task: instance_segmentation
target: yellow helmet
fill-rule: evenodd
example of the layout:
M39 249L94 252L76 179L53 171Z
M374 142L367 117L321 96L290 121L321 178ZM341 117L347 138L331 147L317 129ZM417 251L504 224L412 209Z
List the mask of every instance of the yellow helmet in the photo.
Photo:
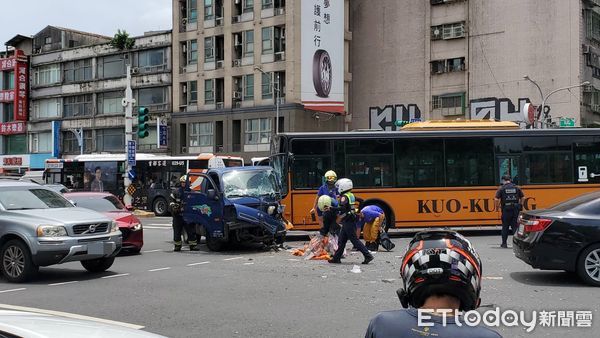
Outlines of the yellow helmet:
M332 200L330 196L328 195L321 195L318 199L317 206L320 211L325 211L326 207L331 207L332 203Z
M331 182L335 182L337 179L337 174L332 170L330 170L326 172L324 176L326 180L326 181Z
M180 183L185 183L187 179L187 175L182 175L179 180L180 180Z

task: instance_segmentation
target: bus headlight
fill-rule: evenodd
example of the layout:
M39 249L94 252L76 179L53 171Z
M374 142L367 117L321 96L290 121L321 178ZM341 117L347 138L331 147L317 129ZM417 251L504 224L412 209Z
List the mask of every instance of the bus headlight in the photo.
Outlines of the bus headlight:
M37 231L36 232L38 237L56 237L67 236L67 232L65 227L63 226L51 225L41 225L37 227Z

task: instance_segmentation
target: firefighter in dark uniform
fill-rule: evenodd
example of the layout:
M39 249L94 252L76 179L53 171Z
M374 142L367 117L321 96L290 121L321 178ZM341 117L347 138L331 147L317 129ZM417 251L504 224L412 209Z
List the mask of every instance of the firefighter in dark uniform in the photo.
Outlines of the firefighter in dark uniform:
M512 178L508 175L504 175L502 178L503 184L497 191L495 197L496 209L501 209L502 229L501 235L502 237L502 241L501 248L507 248L507 240L510 227L510 233L514 234L518 225L518 216L522 206L524 195L521 189L516 185L512 183Z
M195 231L192 226L186 223L183 218L183 207L184 209L183 200L187 176L183 175L180 179L180 187L174 189L170 195L171 201L169 205L171 210L173 231L174 251L177 252L181 251L182 245L182 232L184 228L188 236L188 242L190 251L199 251Z

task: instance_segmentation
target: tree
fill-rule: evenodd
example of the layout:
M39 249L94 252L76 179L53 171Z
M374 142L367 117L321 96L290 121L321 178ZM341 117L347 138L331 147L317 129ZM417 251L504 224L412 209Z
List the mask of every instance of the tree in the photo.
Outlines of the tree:
M124 30L122 32L119 28L117 32L113 37L110 42L110 45L115 48L121 50L126 50L130 49L134 46L135 42L135 39L131 38L128 33Z

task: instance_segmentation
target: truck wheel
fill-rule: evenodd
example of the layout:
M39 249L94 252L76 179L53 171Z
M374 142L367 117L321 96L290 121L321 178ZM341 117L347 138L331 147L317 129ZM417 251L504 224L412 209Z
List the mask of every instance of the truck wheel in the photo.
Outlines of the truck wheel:
M103 272L107 270L107 269L111 267L115 259L114 257L109 257L111 258L101 258L81 261L81 264L87 271L95 273L99 272Z
M163 197L159 197L154 200L153 205L153 210L156 216L166 216L168 212L168 207L167 202Z
M32 260L31 254L27 245L20 240L16 239L7 242L1 249L2 269L2 273L8 282L15 283L25 282L38 272L39 267L34 264Z
M220 239L211 237L207 232L206 237L206 244L209 250L217 252L222 251L226 243Z
M578 260L577 265L577 271L581 279L588 284L595 286L600 286L600 243L589 246L583 251Z

